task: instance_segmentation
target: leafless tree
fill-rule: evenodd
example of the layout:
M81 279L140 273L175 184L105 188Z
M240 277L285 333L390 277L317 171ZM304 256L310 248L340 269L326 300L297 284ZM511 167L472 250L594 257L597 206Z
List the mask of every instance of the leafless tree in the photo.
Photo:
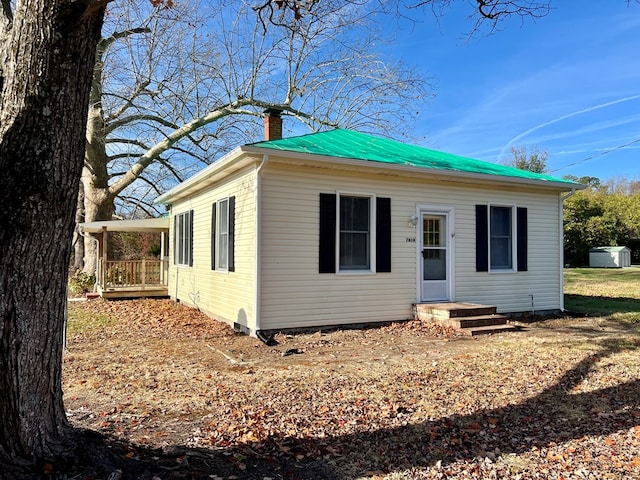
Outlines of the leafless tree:
M87 134L87 150L82 179L84 221L109 220L116 209L124 216L153 213L152 199L163 190L190 175L223 152L239 144L259 140L260 118L266 108L277 107L293 121L287 124L309 131L338 126L373 131L403 130L422 108L429 95L427 80L401 63L383 59L376 52L379 39L372 16L349 2L317 2L312 12L294 13L288 24L267 25L251 3L235 2L226 6L205 2L200 5L188 4L188 10L143 10L126 6L111 15L116 21L98 47ZM85 258L85 271L93 272L95 263L94 243L87 238L82 255L79 243L75 258Z

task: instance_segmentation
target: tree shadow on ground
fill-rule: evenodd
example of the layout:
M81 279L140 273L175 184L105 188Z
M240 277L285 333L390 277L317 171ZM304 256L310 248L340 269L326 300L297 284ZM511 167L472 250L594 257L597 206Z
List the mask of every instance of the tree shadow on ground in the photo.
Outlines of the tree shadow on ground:
M461 460L468 460L493 454L519 454L529 451L533 448L593 435L606 435L637 426L640 406L640 381L636 380L620 384L613 387L587 392L574 393L574 389L584 380L596 363L621 350L621 346L616 342L608 345L600 352L585 359L560 378L558 382L535 397L521 403L509 405L502 408L478 411L468 415L455 415L420 424L366 433L354 436L350 441L340 438L341 443L351 443L355 449L372 458L380 457L380 461L371 465L368 469L386 472L433 465L439 462L442 466ZM395 464L389 465L384 458L385 452L378 449L377 444L393 445Z
M421 423L324 438L271 437L264 442L223 449L195 449L177 446L161 451L121 442L94 433L84 434L84 441L72 465L42 478L105 478L111 473L116 480L157 478L162 479L226 478L247 479L333 479L352 478L343 472L390 472L437 465L444 466L458 461L497 455L525 453L533 449L587 436L600 436L630 429L638 424L640 413L640 379L593 391L577 391L577 387L583 382L597 363L622 350L638 348L638 343L606 340L600 343L601 350L579 362L553 385L536 396L525 401L500 408L483 410L466 415L454 415ZM410 406L398 407L397 414L405 414L410 421Z

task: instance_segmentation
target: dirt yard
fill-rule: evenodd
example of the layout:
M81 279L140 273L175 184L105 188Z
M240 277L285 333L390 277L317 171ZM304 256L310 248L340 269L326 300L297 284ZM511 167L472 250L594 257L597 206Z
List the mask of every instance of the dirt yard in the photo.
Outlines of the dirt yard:
M640 328L600 318L568 318L521 324L520 332L471 338L458 336L450 330L411 322L374 328L276 336L277 346L267 346L197 312L166 300L103 302L71 302L67 352L64 359L64 386L70 422L106 435L115 454L144 461L146 471L124 472L119 478L192 479L453 479L640 479Z

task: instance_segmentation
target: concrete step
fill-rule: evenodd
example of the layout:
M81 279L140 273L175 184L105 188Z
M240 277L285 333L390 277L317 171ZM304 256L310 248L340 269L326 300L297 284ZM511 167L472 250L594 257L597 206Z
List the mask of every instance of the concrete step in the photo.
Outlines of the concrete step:
M513 325L493 325L491 326L483 326L477 327L461 328L460 331L466 335L475 336L484 334L488 334L503 333L516 331L519 329Z
M420 320L427 321L434 319L442 319L489 315L495 314L497 309L493 306L469 303L455 303L426 303L414 305L415 317Z
M446 303L432 303L414 304L414 318L424 322L431 322L457 329L462 333L472 336L483 334L499 333L512 331L516 331L517 327L508 324L508 319L504 316L496 313L497 309L495 306L469 303L459 303L450 302Z
M464 317L452 318L444 320L450 325L455 328L468 328L490 326L505 325L508 323L508 319L504 316L495 314L496 315L484 315Z

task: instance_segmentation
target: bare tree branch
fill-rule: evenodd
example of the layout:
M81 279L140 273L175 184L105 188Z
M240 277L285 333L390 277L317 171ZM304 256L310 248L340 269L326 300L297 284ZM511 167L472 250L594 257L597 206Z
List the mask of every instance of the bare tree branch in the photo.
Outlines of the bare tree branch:
M173 122L168 121L157 115L142 113L120 118L120 119L108 122L104 132L108 135L113 131L131 124L144 121L154 122L166 127L174 129L180 128L179 126Z
M199 128L219 120L223 117L239 113L236 109L245 105L253 104L253 105L266 107L270 105L268 102L252 101L248 99L239 99L237 101L213 111L203 117L198 118L171 132L164 140L159 142L148 150L140 158L125 175L109 187L109 190L112 195L117 195L127 186L138 178L142 171L160 155L169 149L177 142L190 134Z
M473 0L468 3L473 4L473 9L468 18L474 24L469 35L472 36L484 28L490 34L495 32L501 22L515 16L524 19L528 18L535 19L547 16L551 10L551 0L544 0L540 1L532 0ZM429 6L432 12L437 16L442 16L456 0L422 0L413 4L408 7L414 9Z

